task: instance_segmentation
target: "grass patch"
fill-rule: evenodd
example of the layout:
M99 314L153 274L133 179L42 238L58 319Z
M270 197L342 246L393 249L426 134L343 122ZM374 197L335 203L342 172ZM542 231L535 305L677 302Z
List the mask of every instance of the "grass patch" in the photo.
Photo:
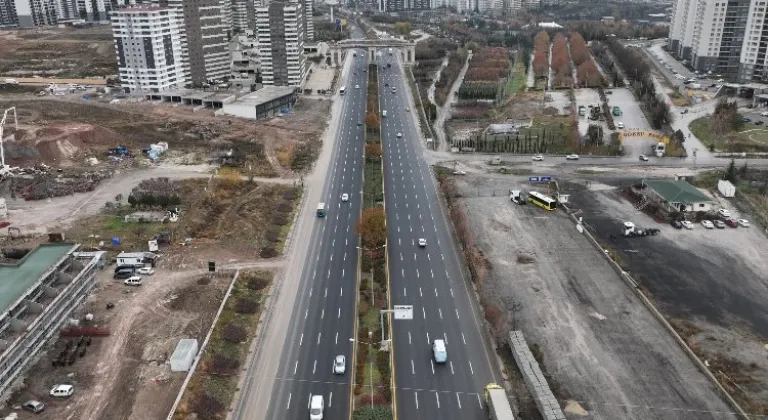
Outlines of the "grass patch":
M522 60L516 60L515 65L511 68L506 87L506 94L507 98L511 98L517 93L525 86L526 82L526 75Z
M713 135L711 128L711 117L703 117L693 121L689 124L689 128L694 135L706 146L712 148L716 151L725 152L768 152L768 127L760 125L760 126L750 123L744 123L740 130L728 133L723 136Z
M674 93L669 94L669 96L674 105L678 107L686 106L690 105L690 101L687 98L676 91L672 92Z
M201 359L179 406L173 416L173 420L183 420L196 413L198 401L205 395L214 398L223 408L215 417L223 418L227 407L231 404L237 386L238 376L248 354L248 346L255 336L260 315L260 307L263 297L262 293L266 291L269 284L272 280L272 274L268 272L250 272L241 272L236 282L221 314L215 325L210 341L204 350ZM233 343L224 339L224 330L231 322L243 326L246 332L246 339L239 343ZM220 372L216 360L223 357L233 360L233 369L229 372ZM258 307L254 313L243 313L240 303L244 300L251 300L257 302ZM266 287L259 291L248 283L255 278L267 279Z
M414 99L415 105L417 109L413 110L418 113L419 119L419 127L422 134L425 138L433 138L433 142L436 137L433 134L432 129L426 118L426 113L422 101L419 88L412 73L412 69L410 67L406 69L406 73L411 91L411 95Z
M364 175L365 179L364 186L364 207L369 207L378 206L383 200L383 177L380 162L366 161L364 168Z
M513 168L503 167L499 169L499 173L513 175L528 175L533 173L533 170L524 168Z
M573 119L569 116L541 116L534 119L530 127L521 128L517 134L482 135L477 145L477 151L492 153L502 152L513 153L536 153L541 152L551 154L558 154L571 153L575 143L573 136L575 131Z

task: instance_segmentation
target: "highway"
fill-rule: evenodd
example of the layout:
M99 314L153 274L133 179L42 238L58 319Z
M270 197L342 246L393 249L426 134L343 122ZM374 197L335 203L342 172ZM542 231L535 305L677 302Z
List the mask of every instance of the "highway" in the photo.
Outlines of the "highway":
M387 245L392 305L413 305L414 319L393 321L393 341L397 418L401 420L424 419L455 419L460 420L487 419L481 390L487 383L501 381L494 351L488 341L474 300L471 296L447 222L440 206L435 181L423 157L423 144L410 108L405 77L399 60L385 52L378 57L379 72L380 110L387 110L387 117L382 117L382 132L388 241ZM436 364L432 358L432 342L436 339L446 340L448 358L446 364ZM427 245L423 248L418 245L419 238L426 238ZM391 68L382 69L389 61Z
M310 242L296 245L309 248L303 268L298 292L290 290L286 293L299 293L294 308L274 308L281 311L293 311L290 325L285 334L285 342L266 419L307 419L310 395L323 395L325 402L325 419L348 418L353 344L350 340L354 335L356 289L358 266L358 236L355 228L361 211L364 128L357 123L363 121L366 101L366 54L358 54L349 68L349 74L342 75L342 81L346 80L347 93L340 98L343 102L336 146L329 166L322 196L328 210L326 217L318 217L313 227ZM335 375L331 369L336 355L345 355L347 372L343 375ZM340 196L349 193L349 202L342 202ZM316 217L314 212L300 217ZM251 418L244 415L240 419Z

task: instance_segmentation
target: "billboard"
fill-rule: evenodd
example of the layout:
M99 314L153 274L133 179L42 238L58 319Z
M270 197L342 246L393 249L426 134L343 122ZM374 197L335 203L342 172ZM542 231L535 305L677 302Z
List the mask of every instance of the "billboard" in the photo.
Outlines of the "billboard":
M619 141L622 142L636 138L637 139L651 139L657 142L669 143L669 138L659 131L654 130L636 129L626 129L628 130L621 131L618 136Z

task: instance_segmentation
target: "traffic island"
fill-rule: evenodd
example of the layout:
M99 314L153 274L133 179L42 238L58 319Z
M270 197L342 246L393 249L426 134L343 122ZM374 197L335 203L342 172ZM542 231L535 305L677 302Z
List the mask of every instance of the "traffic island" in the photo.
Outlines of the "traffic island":
M386 215L384 209L383 177L378 100L378 79L376 65L370 65L369 69L367 115L365 121L366 138L363 189L363 208L361 217L356 229L360 236L359 255L361 263L360 267L357 306L358 314L355 344L353 413L351 417L355 420L383 420L392 418L392 408L390 354L386 351L381 351L382 331L386 331L387 320L381 317L381 311L389 307L387 288L386 263L386 242L387 238Z

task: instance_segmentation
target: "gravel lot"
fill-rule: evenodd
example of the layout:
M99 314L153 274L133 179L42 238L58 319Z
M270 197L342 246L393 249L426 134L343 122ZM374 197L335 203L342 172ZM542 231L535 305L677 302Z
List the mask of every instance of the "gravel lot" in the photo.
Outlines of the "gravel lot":
M523 330L530 345L540 350L545 371L553 378L549 381L563 406L581 405L588 413L584 417L569 413L569 418L580 418L612 420L623 419L667 419L671 420L732 419L729 408L720 398L710 383L607 263L576 229L563 212L547 212L533 205L515 206L505 196L492 196L483 191L499 191L516 188L528 189L522 177L493 178L470 175L456 180L469 221L478 243L493 266L480 291L485 299L503 309L506 324L503 328Z
M733 395L740 401L745 391L751 399L744 407L749 413L768 409L768 362L766 358L768 335L768 263L765 258L768 240L758 228L732 228L707 230L698 224L691 230L676 230L667 225L660 225L643 213L639 213L613 188L598 188L598 184L593 184L591 188L600 190L571 195L571 202L583 210L584 219L604 242L616 250L625 267L650 295L664 315L678 326L678 330L697 350L700 356L713 364L713 373L722 372L742 390L733 388ZM650 238L626 239L620 236L611 241L610 234L618 235L620 224L625 220L632 221L639 226L662 228L661 235ZM732 215L736 218L751 218L730 207Z
M576 102L575 106L578 112L578 107L583 105L588 110L590 105L601 105L600 95L596 89L575 89L575 98ZM578 117L578 130L581 135L585 135L587 132L589 124L593 123L602 125L605 132L608 132L607 126L604 122L596 121L590 121L588 118L588 112L583 116Z

